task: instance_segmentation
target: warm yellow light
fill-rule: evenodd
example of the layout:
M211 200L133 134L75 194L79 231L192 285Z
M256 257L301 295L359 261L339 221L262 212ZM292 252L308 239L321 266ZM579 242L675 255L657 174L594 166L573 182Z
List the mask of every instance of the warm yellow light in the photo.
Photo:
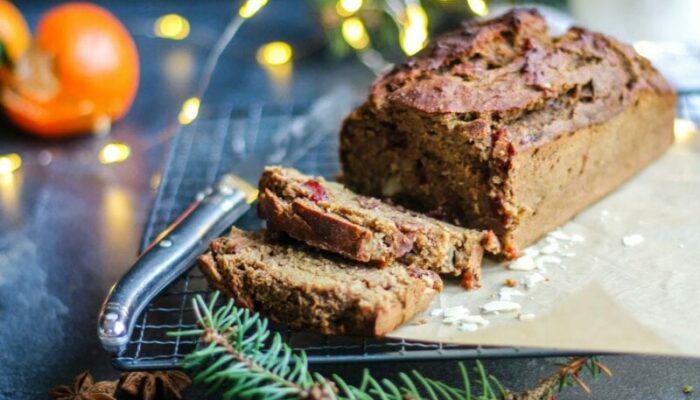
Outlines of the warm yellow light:
M688 119L676 118L674 121L674 134L676 142L683 142L689 139L697 132L697 128L693 121Z
M348 17L356 12L361 8L363 4L363 0L339 0L336 4L336 10L338 14L344 17Z
M399 40L402 50L408 55L414 55L426 45L428 37L427 29L421 26L409 26L400 32Z
M199 98L195 97L191 97L184 102L180 113L179 114L178 119L181 124L186 125L190 123L195 120L198 115L201 102Z
M0 156L0 175L10 174L17 170L21 167L22 163L22 159L18 154L14 153L3 155Z
M405 12L406 18L405 25L412 26L419 26L428 27L428 18L426 13L423 7L418 4L409 4L406 8Z
M243 18L251 18L261 10L268 2L268 0L246 0L244 4L240 7L239 11L239 15Z
M122 162L129 158L131 150L129 146L125 144L121 143L109 143L102 148L99 153L99 161L103 164L109 164Z
M286 64L291 60L293 53L291 46L287 43L279 41L275 41L266 44L260 47L257 52L256 58L259 63L264 66L276 66Z
M355 17L344 19L341 29L344 40L352 47L359 50L366 48L369 44L369 37L364 25L361 20Z
M190 31L190 26L188 20L180 15L176 14L166 14L157 19L154 25L154 32L156 36L169 39L178 40L186 39Z
M488 6L484 0L467 0L468 5L472 12L475 14L479 16L484 16L488 15L489 11L489 10Z

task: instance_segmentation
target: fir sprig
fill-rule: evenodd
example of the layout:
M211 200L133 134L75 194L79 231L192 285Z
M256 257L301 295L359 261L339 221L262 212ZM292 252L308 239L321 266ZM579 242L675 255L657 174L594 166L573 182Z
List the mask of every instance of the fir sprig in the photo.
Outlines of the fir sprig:
M610 371L595 357L580 357L572 358L552 375L542 380L536 388L522 393L511 393L477 361L474 371L476 385L472 385L472 378L463 363L459 364L462 381L461 387L454 387L441 381L430 379L415 371L400 374L397 383L387 379L378 380L366 369L358 386L350 385L338 375L333 375L330 379L308 370L308 361L304 352L294 352L276 332L271 338L267 320L246 309L237 308L230 299L224 306L215 306L219 295L217 291L207 304L200 295L193 299L193 307L199 328L186 331L170 332L174 336L199 337L200 345L183 360L182 367L191 372L194 383L206 384L210 393L221 389L223 399L243 398L254 399L380 399L385 400L426 399L441 399L494 400L501 399L524 400L537 400L550 398L554 392L576 383L587 392L591 391L579 375L585 368L594 378L603 373L610 375Z

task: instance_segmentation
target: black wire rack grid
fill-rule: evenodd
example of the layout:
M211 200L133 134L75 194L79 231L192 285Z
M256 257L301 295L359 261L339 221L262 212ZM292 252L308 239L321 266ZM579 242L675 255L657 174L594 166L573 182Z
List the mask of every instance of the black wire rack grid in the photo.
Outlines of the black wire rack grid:
M210 186L235 163L233 159L246 149L241 139L258 141L257 151L275 146L275 134L309 111L309 104L253 104L245 106L229 106L203 111L196 123L181 128L173 140L142 241L142 249L184 211L200 191ZM155 298L139 318L128 346L113 357L113 366L123 370L168 369L177 368L184 357L196 347L196 341L168 336L167 332L190 329L196 326L191 306L192 298L199 294L206 296L210 293L205 279L198 268L194 267ZM388 339L373 339L325 336L309 332L291 332L282 327L275 327L293 348L307 352L310 363L327 363L453 359L557 356L575 354L551 349L469 346ZM293 165L307 173L333 178L339 169L337 154L338 140L336 132L317 132L319 139L310 150ZM683 92L678 101L678 116L700 123L700 92ZM236 225L246 229L258 229L261 225L252 209Z

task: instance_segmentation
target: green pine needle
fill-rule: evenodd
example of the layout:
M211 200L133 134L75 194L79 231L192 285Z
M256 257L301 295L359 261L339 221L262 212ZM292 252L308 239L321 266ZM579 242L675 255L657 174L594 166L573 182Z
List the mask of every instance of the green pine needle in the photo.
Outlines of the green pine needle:
M195 383L206 385L210 392L221 391L223 399L344 399L355 400L375 399L388 400L421 399L439 400L464 399L470 400L535 399L531 395L542 393L552 393L558 385L559 390L575 382L587 390L578 373L585 368L594 379L602 373L610 374L597 357L570 359L568 364L564 364L557 373L542 381L536 389L519 394L512 394L493 376L487 373L482 363L477 360L474 369L479 395L474 396L469 372L462 362L458 364L462 382L458 388L444 382L428 378L414 370L410 374L400 373L397 382L386 379L378 381L365 369L359 386L350 385L338 375L332 375L329 379L317 373L313 374L308 370L308 358L304 352L296 352L276 333L271 335L267 320L248 310L236 307L232 300L221 306L216 306L220 294L215 291L207 304L201 296L194 297L192 304L199 328L170 332L170 336L199 338L199 346L183 359L181 366L189 371Z

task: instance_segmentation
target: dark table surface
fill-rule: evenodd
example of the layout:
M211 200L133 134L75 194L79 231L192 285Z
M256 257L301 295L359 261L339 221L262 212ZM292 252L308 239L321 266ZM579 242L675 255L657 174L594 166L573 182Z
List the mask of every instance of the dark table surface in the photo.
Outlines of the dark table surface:
M99 379L114 379L118 374L97 341L95 324L97 311L108 289L135 260L142 231L154 192L152 176L159 171L170 137L168 128L174 121L183 101L190 96L207 51L234 12L233 2L203 2L167 1L150 3L114 2L105 4L132 31L141 59L141 83L135 105L124 120L115 124L109 136L57 142L39 141L18 132L4 121L0 121L0 154L18 152L25 165L9 178L0 181L0 399L43 399L50 386L70 382L77 373L88 369ZM228 102L311 100L341 80L361 89L373 78L371 72L354 60L332 61L322 51L322 39L313 14L305 2L297 1L272 2L258 17L246 24L223 57L203 101L204 105ZM680 391L686 383L700 388L700 360L641 356L607 356L602 359L616 373L614 379L604 379L592 384L593 398L606 399L638 398L653 399L694 398L699 394L685 395ZM487 360L488 369L514 390L530 387L554 368L555 359ZM253 60L257 46L277 38L287 40L297 49L292 75L286 85L274 81ZM374 364L373 369L378 376L394 377L401 370L419 369L429 376L457 380L455 362ZM184 41L173 41L153 37L152 26L156 17L174 11L189 18L192 34ZM101 165L96 158L99 149L111 140L130 144L132 156L124 163ZM33 27L40 13L54 3L41 1L19 6ZM333 365L320 369L357 377L360 365ZM574 399L586 396L573 388L557 398ZM196 389L188 392L188 398L201 398Z

